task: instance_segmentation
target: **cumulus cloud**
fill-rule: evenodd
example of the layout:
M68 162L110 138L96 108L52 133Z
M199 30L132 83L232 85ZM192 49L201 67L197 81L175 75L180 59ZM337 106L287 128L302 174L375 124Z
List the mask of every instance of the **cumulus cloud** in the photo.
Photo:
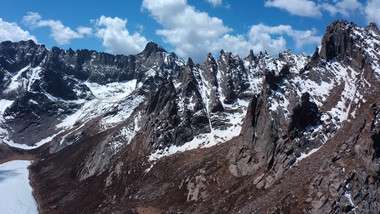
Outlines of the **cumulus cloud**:
M127 19L123 19L116 17L114 18L102 16L96 20L96 25L97 29L96 36L103 39L103 46L106 47L108 52L115 54L135 54L141 52L145 46L148 41L145 37L136 32L131 35L126 27Z
M249 36L249 41L256 46L261 50L267 50L271 54L275 54L280 52L286 50L286 41L284 37L285 36L291 37L295 41L296 49L300 50L303 46L308 45L319 44L321 40L321 36L317 36L317 29L308 30L302 31L304 30L297 30L293 29L291 25L268 26L266 25L260 24L252 26L248 34Z
M288 35L292 37L294 40L296 44L296 47L299 51L303 46L307 45L310 45L315 44L313 45L319 44L321 43L322 37L317 35L318 31L314 28L310 30L301 31L303 30L292 30Z
M276 54L287 49L285 36L289 37L294 39L297 48L310 44L319 44L321 37L316 35L316 30L298 31L287 25L273 26L267 26L262 24L251 26L249 32L239 35L231 35L232 29L224 25L222 20L216 17L210 17L207 13L198 11L193 7L188 4L186 0L144 0L143 5L162 26L164 29L158 30L157 34L163 36L163 41L174 46L176 53L182 57L192 57L194 61L201 62L205 59L208 52L216 52L222 49L236 53L242 56L248 55L250 48L257 52L267 50L271 54Z
M210 46L210 50L209 51L213 53L222 50L222 49L226 51L231 52L240 56L244 56L248 55L250 49L254 49L255 51L260 50L264 50L257 47L256 47L251 43L249 42L246 35L235 35L225 34L225 35L212 42ZM205 59L206 55L203 55L201 59ZM200 62L202 61L197 61Z
M369 0L366 5L364 10L365 12L366 17L369 23L370 22L374 22L378 24L380 24L380 0Z
M205 0L208 2L214 7L221 6L222 4L222 0Z
M349 17L350 15L358 12L361 13L364 7L358 0L334 0L330 3L332 1L323 0L325 1L319 0L317 4L315 1L309 0L269 0L265 2L265 7L275 7L286 11L294 15L309 17L319 18L323 15L322 11L327 11L331 16L335 16L339 14L345 17ZM373 1L379 1L375 0Z
M92 28L82 27L77 28L77 32L68 27L64 26L60 20L43 20L41 16L38 13L34 12L28 12L28 14L27 15L23 17L23 21L22 22L26 25L30 26L32 28L46 27L50 27L51 31L51 37L60 45L62 45L69 44L71 39L75 39L82 38L86 35L91 35L92 33Z
M274 0L270 1L266 1L265 3L265 7L274 7L279 8L285 10L294 15L309 17L321 17L322 15L320 8L314 1L308 0Z
M274 55L287 49L287 44L286 40L283 36L285 35L287 31L292 31L291 27L282 25L273 27L261 24L251 26L249 32L245 35L233 35L227 34L212 43L211 47L211 51L215 52L222 49L226 51L231 52L240 56L247 56L251 49L256 53L262 51L266 51L270 54Z
M331 16L334 16L339 13L340 14L346 17L349 17L351 13L352 14L356 12L360 12L361 13L363 9L363 5L359 2L356 0L344 0L336 2L333 6L332 4L324 3L321 5L323 9L329 12Z
M331 1L325 0L320 0L316 1L310 0L267 0L265 3L265 7L275 7L286 11L294 15L318 18L322 16L323 12L327 12L333 17L340 15L344 17L349 17L355 14L364 14L369 22L375 22L380 24L380 0L369 0L364 3L360 1L356 0L335 0Z
M291 25L285 25L271 26L260 24L251 26L247 34L243 35L234 35L226 34L214 41L210 41L209 51L213 52L220 51L222 48L226 51L234 53L244 57L248 54L251 49L256 53L261 51L265 51L272 55L275 55L288 49L286 36L291 39L295 42L296 49L300 50L306 45L316 45L320 44L322 37L317 35L317 29L305 30L297 30L293 29Z
M224 25L221 19L214 17L210 17L207 13L198 11L193 7L187 4L187 0L144 0L143 5L164 28L157 31L157 34L163 36L164 42L169 43L175 47L175 52L181 56L187 57L191 56L195 61L199 61L205 57L212 47L212 43L222 37L229 32L233 30Z
M16 23L11 22L7 22L0 18L0 42L5 41L9 41L16 42L22 40L30 40L30 39L36 42L37 42L37 39L27 31L25 31L19 27Z

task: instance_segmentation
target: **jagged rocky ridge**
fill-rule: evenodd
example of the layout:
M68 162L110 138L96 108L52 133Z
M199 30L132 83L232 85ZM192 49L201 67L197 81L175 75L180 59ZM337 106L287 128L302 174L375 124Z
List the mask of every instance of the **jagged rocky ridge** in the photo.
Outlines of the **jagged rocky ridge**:
M55 48L49 50L30 41L16 43L4 42L0 44L0 134L1 138L0 155L5 156L12 154L14 147L30 150L38 159L31 169L32 178L41 213L73 212L92 213L128 212L137 213L149 212L224 213L276 212L280 213L379 212L380 139L378 118L380 66L379 62L380 32L374 24L364 28L342 21L336 21L328 26L320 48L310 57L284 52L277 58L261 53L244 58L222 51L216 60L210 53L203 64L195 65L190 58L186 62L154 43L148 43L143 52L133 56L113 55L85 50L74 51Z

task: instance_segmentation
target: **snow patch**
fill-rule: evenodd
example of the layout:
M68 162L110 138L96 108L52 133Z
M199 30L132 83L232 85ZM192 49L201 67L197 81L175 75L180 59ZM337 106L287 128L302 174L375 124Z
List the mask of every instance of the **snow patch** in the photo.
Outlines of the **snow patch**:
M320 146L320 147L312 149L312 150L307 153L301 153L300 157L297 158L295 164L306 158L310 156L319 150L322 146Z
M79 103L84 103L83 106L71 115L66 117L61 123L56 126L59 129L67 128L71 128L80 122L84 123L90 120L108 112L113 111L117 111L115 114L107 116L102 119L102 124L105 128L109 128L109 125L119 123L123 121L129 117L135 108L143 102L143 96L129 96L136 88L137 84L137 80L130 80L132 81L117 83L117 82L104 85L93 83L86 82L87 87L89 87L91 91L96 98L92 100L88 101L84 100L79 100Z
M122 99L126 97L132 92L136 89L137 81L136 79L132 80L123 82L114 82L103 85L96 83L89 82L85 82L85 84L91 91L96 98L100 100L114 102Z
M351 206L354 207L355 207L355 205L352 199L352 197L351 193L347 192L345 192L344 195L349 201Z
M355 117L355 113L352 109L352 105L355 100L355 98L359 98L362 96L358 93L357 86L359 82L355 77L357 75L355 71L354 70L350 68L345 69L340 67L341 71L340 73L344 74L343 78L342 79L342 84L344 84L344 88L342 93L341 94L340 99L334 108L333 108L328 112L332 117L337 125L339 125L344 121L348 120L350 115L350 111L352 111L351 114L352 117Z
M118 151L119 147L120 147L123 145L127 145L131 143L133 139L136 135L140 129L139 122L141 118L141 114L139 112L139 114L135 116L133 122L132 122L125 126L117 132L113 138L114 139L112 143L111 141L111 147L112 147L114 151Z
M3 117L5 110L13 104L13 101L4 99L0 99L0 140L0 144L4 142L6 143L10 142L9 135L8 131L5 128L4 122L4 117Z
M12 100L0 99L0 119L3 119L3 115L6 109L11 106L13 102Z
M6 90L3 91L6 93L8 93L16 90L23 86L23 80L24 79L20 78L23 73L29 69L31 65L29 65L25 67L24 68L17 72L15 72L11 74L12 76L11 81Z
M32 86L36 80L40 79L40 74L42 70L43 69L39 66L33 68L29 65L19 71L12 74L11 82L10 83L4 92L7 93L21 89L28 91L31 91ZM22 76L25 72L26 76L27 77L22 77Z
M20 144L16 143L15 144L13 140L7 139L7 141L3 141L7 144L12 147L26 150L30 150L35 149L53 140L55 137L64 132L64 130L61 131L51 136L47 137L43 139L38 142L37 142L32 145Z
M103 122L101 122L105 128L109 128L116 124L120 123L124 121L128 118L130 117L133 112L145 99L143 96L130 96L130 97L116 106L115 109L117 113L113 115L107 116L101 120Z
M38 67L31 69L31 72L27 74L28 78L28 82L26 88L27 91L31 91L31 87L34 83L36 80L40 79L40 74L42 70L42 68L38 66Z
M353 213L357 213L355 211L358 207L359 206L355 206L353 199L353 198L350 191L349 190L349 184L348 182L345 186L345 190L344 195L348 200L350 204L353 209L351 209L355 212ZM346 180L345 182L347 182Z

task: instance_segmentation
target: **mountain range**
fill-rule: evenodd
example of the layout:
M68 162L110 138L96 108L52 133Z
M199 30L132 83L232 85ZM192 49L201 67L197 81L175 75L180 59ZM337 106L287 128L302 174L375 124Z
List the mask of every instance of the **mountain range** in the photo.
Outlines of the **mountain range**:
M153 42L149 42L141 53L136 55L115 55L86 50L64 50L54 47L49 50L43 45L32 41L4 42L0 43L0 161L27 157L34 160L30 170L30 178L41 213L380 213L380 207L380 70L380 32L375 23L363 28L339 19L328 26L319 47L311 57L286 51L275 57L262 52L256 53L251 52L244 58L222 50L218 59L210 53L203 64L195 64L191 58L185 61Z

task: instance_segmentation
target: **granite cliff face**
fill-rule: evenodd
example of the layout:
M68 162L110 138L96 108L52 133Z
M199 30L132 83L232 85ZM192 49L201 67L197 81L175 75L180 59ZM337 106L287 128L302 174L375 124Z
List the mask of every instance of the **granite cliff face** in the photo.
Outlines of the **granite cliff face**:
M379 212L380 134L379 120L380 58L380 32L374 24L364 28L342 21L336 21L328 26L320 48L311 57L296 55L289 51L282 53L276 58L264 53L255 54L251 51L245 59L222 50L218 59L210 53L203 64L196 64L189 58L186 62L151 41L142 53L133 56L113 55L85 50L62 50L58 48L48 49L31 41L14 43L4 42L0 44L0 159L22 154L34 155L36 161L31 168L33 186L42 213L78 212L83 213L170 213L174 212L197 213L260 213L273 212L278 213Z

